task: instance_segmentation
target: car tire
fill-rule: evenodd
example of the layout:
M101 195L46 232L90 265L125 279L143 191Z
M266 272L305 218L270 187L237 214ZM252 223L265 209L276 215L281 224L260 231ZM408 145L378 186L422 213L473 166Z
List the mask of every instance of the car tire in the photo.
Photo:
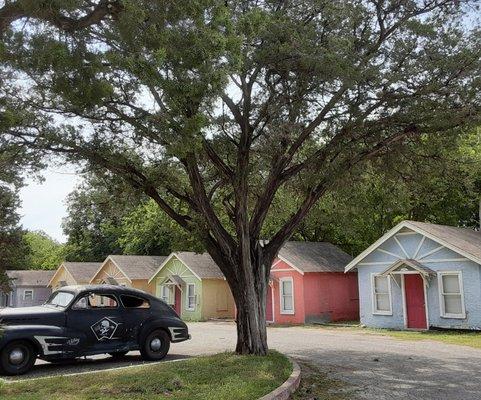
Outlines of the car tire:
M5 375L20 375L29 371L33 366L36 360L37 356L34 346L26 341L15 341L6 345L2 350L0 354L0 372Z
M124 351L120 352L116 352L108 353L112 358L116 359L120 359L124 357L125 357L128 352L129 351Z
M142 358L146 360L154 361L163 359L167 354L170 348L170 338L168 334L162 329L158 329L153 331L147 335L143 342L140 346L140 350Z

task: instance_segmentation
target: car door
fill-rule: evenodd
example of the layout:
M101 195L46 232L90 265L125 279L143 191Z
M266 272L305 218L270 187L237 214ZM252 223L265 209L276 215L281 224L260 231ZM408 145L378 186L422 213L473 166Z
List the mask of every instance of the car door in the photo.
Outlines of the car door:
M67 327L71 336L78 331L81 342L79 346L84 354L90 354L120 351L125 347L126 343L125 326L124 317L121 304L117 297L112 293L97 293L96 291L85 293L78 297L67 312Z
M136 345L138 341L139 334L144 324L151 316L151 306L149 300L142 296L131 294L121 294L120 298L123 308L126 336L132 347Z

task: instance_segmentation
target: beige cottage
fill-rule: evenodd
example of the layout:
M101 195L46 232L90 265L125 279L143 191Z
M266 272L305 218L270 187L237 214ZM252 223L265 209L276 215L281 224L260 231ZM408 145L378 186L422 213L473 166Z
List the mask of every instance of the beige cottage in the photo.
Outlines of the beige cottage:
M102 264L95 262L63 262L58 268L47 285L54 290L60 287L70 285L77 285L88 284L96 272Z
M149 284L149 280L166 258L165 256L147 256L125 255L110 255L107 258L93 275L90 281L93 284L109 284L125 286L145 291L155 295L154 286Z

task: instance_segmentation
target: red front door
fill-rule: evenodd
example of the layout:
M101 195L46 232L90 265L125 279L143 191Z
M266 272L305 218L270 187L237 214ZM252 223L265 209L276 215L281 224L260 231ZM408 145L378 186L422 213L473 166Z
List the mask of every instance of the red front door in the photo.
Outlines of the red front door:
M424 293L424 282L419 274L406 274L404 277L405 294L407 318L407 327L414 329L427 329L425 298Z
M271 322L273 322L273 311L272 292L272 288L269 284L268 287L266 301L266 321Z
M174 305L174 309L179 316L180 316L181 312L181 293L180 289L176 286L175 287L175 293Z

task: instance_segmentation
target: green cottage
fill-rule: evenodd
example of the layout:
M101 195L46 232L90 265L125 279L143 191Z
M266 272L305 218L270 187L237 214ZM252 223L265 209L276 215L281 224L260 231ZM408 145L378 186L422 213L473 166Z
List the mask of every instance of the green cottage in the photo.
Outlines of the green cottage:
M233 297L224 276L217 265L208 253L199 254L192 252L174 252L162 263L149 281L154 287L155 295L171 305L182 319L188 321L199 321L211 319L226 319L235 317L235 307Z

